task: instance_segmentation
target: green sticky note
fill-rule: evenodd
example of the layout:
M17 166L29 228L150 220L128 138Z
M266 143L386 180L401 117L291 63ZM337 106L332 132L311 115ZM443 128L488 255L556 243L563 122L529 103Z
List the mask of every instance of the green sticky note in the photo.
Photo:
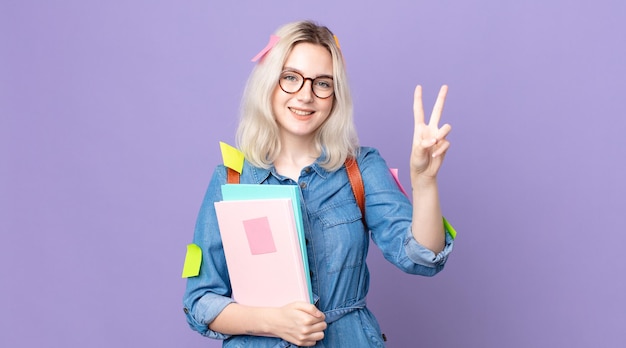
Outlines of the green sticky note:
M188 244L187 247L187 251L184 265L182 274L182 278L194 277L199 275L200 267L202 259L202 252L199 246L195 244Z
M444 227L453 239L455 239L457 233L453 226L443 217L443 221Z

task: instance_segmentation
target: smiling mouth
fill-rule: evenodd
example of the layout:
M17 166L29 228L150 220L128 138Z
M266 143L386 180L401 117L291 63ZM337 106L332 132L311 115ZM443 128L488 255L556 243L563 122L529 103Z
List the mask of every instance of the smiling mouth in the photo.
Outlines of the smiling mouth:
M313 111L306 111L295 109L290 107L289 110L295 114L299 116L308 116L313 114L315 112Z

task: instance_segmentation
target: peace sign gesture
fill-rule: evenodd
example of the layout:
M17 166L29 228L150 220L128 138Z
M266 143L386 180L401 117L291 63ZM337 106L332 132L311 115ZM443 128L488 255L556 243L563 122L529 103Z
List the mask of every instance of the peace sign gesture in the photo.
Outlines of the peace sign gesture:
M424 112L422 98L422 87L418 85L415 90L414 97L414 132L411 156L410 161L411 177L412 181L421 178L427 178L432 179L436 178L438 171L441 166L446 152L450 145L449 141L445 138L451 130L450 124L445 124L440 128L438 126L443 109L447 93L448 87L444 84L440 90L428 123L425 123Z

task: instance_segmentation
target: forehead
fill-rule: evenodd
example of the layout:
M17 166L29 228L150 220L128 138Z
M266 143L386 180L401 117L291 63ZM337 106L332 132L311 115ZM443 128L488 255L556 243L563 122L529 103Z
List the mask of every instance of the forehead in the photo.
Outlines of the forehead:
M331 54L325 47L319 45L308 43L299 43L293 47L284 64L284 68L294 69L308 76L328 75L332 75L333 71L333 66Z

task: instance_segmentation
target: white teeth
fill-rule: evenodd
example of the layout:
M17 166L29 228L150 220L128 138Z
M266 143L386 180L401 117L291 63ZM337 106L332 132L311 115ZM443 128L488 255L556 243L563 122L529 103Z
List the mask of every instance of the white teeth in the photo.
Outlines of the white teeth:
M313 113L311 110L310 112L298 110L296 109L290 108L291 111L296 114L300 116L307 116L313 114Z

